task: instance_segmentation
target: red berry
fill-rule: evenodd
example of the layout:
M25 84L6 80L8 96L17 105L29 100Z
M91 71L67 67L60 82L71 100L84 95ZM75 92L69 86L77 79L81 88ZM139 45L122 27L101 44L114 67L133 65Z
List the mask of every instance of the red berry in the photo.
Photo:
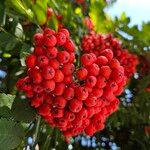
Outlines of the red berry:
M88 111L84 108L83 108L76 114L76 118L78 118L80 120L85 120L88 116Z
M68 62L69 63L73 63L75 59L75 54L74 53L70 53L70 58Z
M69 63L65 64L64 63L62 70L62 71L64 74L65 75L70 75L74 72L75 68L75 66L73 64Z
M32 55L29 55L27 56L25 61L28 68L33 68L36 64L36 60L37 60L36 56L31 54Z
M109 78L112 71L109 66L102 66L100 70L100 74L103 76L107 79Z
M70 87L68 88L66 88L64 92L64 95L63 95L66 100L70 100L74 98L74 89Z
M48 80L53 78L55 74L55 71L52 67L48 66L44 66L42 71L43 77L44 78Z
M59 31L65 34L66 38L69 38L70 36L70 34L68 30L64 28L60 29Z
M38 47L38 46L42 46L43 42L43 34L41 33L36 33L33 38L34 40L35 45Z
M75 96L80 100L85 100L88 96L88 90L84 87L79 87L75 88Z
M83 66L88 66L92 64L93 62L93 57L89 54L83 54L81 57L81 62Z
M52 116L56 118L60 118L63 117L64 113L64 109L62 109L54 108L52 111Z
M34 50L34 54L38 56L46 54L45 53L44 49L40 48L42 47L35 47Z
M53 35L55 34L55 31L49 28L45 28L44 31L44 36Z
M114 58L109 62L111 63L109 63L111 68L114 69L115 68L119 68L120 66L120 64L118 60Z
M88 73L89 75L96 76L99 74L100 69L98 65L94 63L95 64L93 64L88 67L87 66Z
M102 96L103 92L103 89L95 88L93 88L91 95L92 95L98 98Z
M96 63L100 66L102 66L107 65L108 61L108 59L104 56L99 56L97 59Z
M106 79L102 76L98 76L97 80L96 87L100 88L104 88L106 85Z
M91 107L95 106L97 102L97 98L94 96L89 96L84 102L87 107Z
M75 113L79 112L82 108L82 101L75 99L74 99L70 101L69 106L70 111L74 112Z
M55 95L62 95L64 92L65 88L65 84L63 82L61 83L57 83L53 92Z
M41 105L38 109L38 113L43 116L51 116L50 110L50 106L48 104L45 104Z
M100 53L101 55L106 57L109 61L113 58L113 53L111 49L106 49L104 50Z
M64 118L69 121L73 121L75 118L75 114L69 111L66 111L64 115Z
M62 96L58 96L54 99L53 104L54 106L60 109L63 109L66 105L67 102L66 101Z
M47 11L47 18L50 18L53 14L53 9L52 8L48 8Z
M88 74L88 72L86 68L79 68L81 69L77 70L77 78L80 80L85 80Z
M64 75L62 71L60 70L55 70L55 74L54 79L55 82L62 82L64 78Z
M72 40L66 40L65 45L64 43L64 48L69 52L74 52L75 48L75 45Z
M56 36L57 40L57 44L60 46L64 44L66 41L66 37L64 33L62 32L58 32Z
M52 59L57 57L58 52L57 48L53 47L48 48L46 50L46 54L49 59Z
M63 64L68 62L70 58L70 54L66 51L62 51L58 52L57 58L60 63L64 63Z
M57 69L59 69L60 64L59 63L56 59L52 59L50 60L49 61L49 65L56 70Z
M41 67L48 65L49 61L47 57L45 56L39 56L37 59L37 64L40 68Z
M44 46L48 47L52 47L55 46L57 41L55 36L54 35L46 34L46 36L44 36Z
M44 89L46 93L49 93L55 89L55 84L54 80L44 80L42 83Z
M97 80L95 76L88 76L86 80L86 86L93 87L96 85Z
M43 87L39 85L33 85L33 90L35 93L39 93L43 92Z
M65 76L63 82L66 84L71 84L73 81L73 76L71 75L67 76Z

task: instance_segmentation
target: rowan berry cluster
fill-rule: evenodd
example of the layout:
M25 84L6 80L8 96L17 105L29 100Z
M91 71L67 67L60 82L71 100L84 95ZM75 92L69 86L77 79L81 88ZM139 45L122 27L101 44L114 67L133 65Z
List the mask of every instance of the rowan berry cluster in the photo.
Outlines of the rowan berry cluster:
M111 37L113 36L109 34L107 35L98 34L92 31L92 32L87 35L84 36L82 40L82 48L87 52L93 52L93 50L97 57L101 51L107 48L112 50L114 54L114 56L120 63L124 68L125 74L128 79L136 72L136 66L137 66L139 62L137 56L133 54L130 53L127 49L123 49L120 42L115 38Z
M18 89L24 91L29 99L31 106L35 107L40 115L45 119L47 123L51 126L57 127L63 132L64 136L69 137L77 135L83 132L90 136L94 134L95 132L103 129L106 118L116 110L118 106L119 102L117 96L120 95L126 82L126 78L124 74L124 68L120 64L120 62L116 59L112 50L108 48L103 48L100 52L96 49L88 50L84 48L80 59L81 63L81 67L79 68L74 65L75 55L75 46L73 42L70 38L68 30L64 29L60 29L57 33L51 29L46 28L43 33L36 33L34 36L34 42L35 46L33 54L26 57L27 72L27 76L19 80L16 85L17 85Z

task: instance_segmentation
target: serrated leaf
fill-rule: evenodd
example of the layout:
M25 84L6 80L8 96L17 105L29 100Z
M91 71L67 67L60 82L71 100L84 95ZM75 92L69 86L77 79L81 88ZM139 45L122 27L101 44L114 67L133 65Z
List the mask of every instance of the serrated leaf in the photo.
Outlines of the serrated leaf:
M24 136L24 132L22 127L17 123L11 120L4 119L0 119L0 150L10 150L16 148L21 142Z
M0 119L1 117L4 118L11 118L12 117L12 113L10 109L8 107L4 106L2 107L0 107Z
M15 100L15 95L8 94L2 93L0 93L0 107L4 106L8 106L7 107L11 108L14 98Z
M31 107L26 99L22 99L16 98L14 101L13 105L12 106L12 110L11 108L14 118L18 121L20 121L28 123L35 119L36 114L35 110Z

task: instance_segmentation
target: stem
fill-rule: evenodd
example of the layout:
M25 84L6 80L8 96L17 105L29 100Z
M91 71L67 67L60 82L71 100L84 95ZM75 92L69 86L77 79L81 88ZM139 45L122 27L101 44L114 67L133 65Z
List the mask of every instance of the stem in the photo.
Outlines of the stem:
M42 116L38 116L36 127L35 132L34 138L35 144L34 142L33 149L36 145L38 140L38 135L40 127L41 117Z

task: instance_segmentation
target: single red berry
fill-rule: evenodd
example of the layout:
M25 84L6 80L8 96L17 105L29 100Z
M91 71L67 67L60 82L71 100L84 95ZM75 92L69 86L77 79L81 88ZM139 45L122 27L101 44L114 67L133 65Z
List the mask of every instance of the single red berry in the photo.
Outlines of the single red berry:
M116 82L112 80L111 80L107 82L107 84L106 88L109 90L113 91L114 92L118 90L118 86Z
M34 54L38 56L46 54L45 53L44 49L40 48L42 47L35 47L34 50Z
M85 120L88 116L88 111L84 108L83 108L76 114L76 118L78 118L80 120Z
M81 57L81 62L83 66L88 66L92 64L93 62L93 57L89 54L83 54Z
M88 96L88 90L84 87L79 87L75 88L75 96L80 100L85 100Z
M87 107L91 107L95 106L97 102L97 98L95 96L91 96L91 94L84 102Z
M74 112L75 113L79 112L82 108L82 104L83 106L82 101L75 99L74 99L70 101L69 106L70 111Z
M33 82L33 83L38 84L42 82L43 78L41 74L39 69L33 68L31 71L30 75L28 75L32 78Z
M95 62L97 59L96 55L94 53L90 53L90 54L93 58L93 62Z
M121 67L120 66L120 64L118 60L114 58L110 61L110 63L109 64L112 69L117 68Z
M77 70L77 78L80 80L85 80L88 74L88 72L86 68L79 68L81 69Z
M107 65L108 61L108 59L104 56L99 56L97 59L96 63L100 66L102 66Z
M48 8L47 11L47 18L50 18L53 14L53 9L52 8Z
M74 63L75 58L75 54L73 53L74 52L70 53L70 58L68 62L69 63Z
M106 78L107 80L110 76L112 71L109 66L102 66L100 70L100 74Z
M46 93L49 93L55 89L55 84L54 80L44 80L42 83L44 89Z
M31 106L35 107L36 108L40 106L43 102L44 98L44 94L42 93L38 93L38 94L34 96L31 100Z
M65 76L63 82L66 84L71 84L73 81L73 76L71 75L67 76Z
M93 116L95 113L94 107L87 107L88 117L89 118L93 117Z
M92 136L96 131L95 127L91 124L88 126L87 126L85 130L83 131L85 131L86 135Z
M55 89L54 89L53 93L56 95L62 95L64 92L65 88L65 84L62 82L60 83L56 83Z
M92 95L98 98L102 96L103 92L103 89L97 88L93 88L92 91L91 95Z
M66 100L70 100L74 98L74 89L70 87L66 88L63 95Z
M66 111L64 115L64 118L69 121L73 121L75 118L75 114L69 111Z
M95 76L88 76L86 80L86 86L93 87L96 85L97 80Z
M99 74L100 70L99 66L97 64L93 63L93 64L87 67L88 74L93 76L97 76Z
M68 64L64 64L62 70L62 71L64 74L65 75L70 75L74 72L75 68L74 64L70 63L66 63Z
M106 79L102 76L98 76L97 79L96 87L99 88L104 88L106 85Z
M33 68L36 64L37 57L34 55L32 54L27 56L25 61L28 68Z
M64 45L64 44L66 41L66 36L63 32L59 32L56 34L57 42L57 43L59 46Z
M48 80L53 78L55 74L55 72L54 68L53 68L49 66L44 66L42 70L42 72L43 78Z
M47 57L45 56L39 56L37 59L37 64L40 68L41 67L48 65L49 61Z
M62 109L54 108L52 111L52 116L56 118L60 118L63 117L64 113L64 109Z
M53 59L57 57L58 52L57 48L53 47L48 48L46 50L46 54L49 59Z
M62 71L60 70L55 70L55 74L54 79L55 82L62 82L64 78L64 75Z
M58 107L56 108L63 109L65 107L67 102L66 101L62 96L58 96L54 99L53 104L53 106Z
M64 48L69 52L74 52L75 48L75 45L71 39L68 40L67 39L64 45Z
M104 56L110 61L113 57L113 51L110 49L106 49L104 50L99 54L103 56Z
M46 36L44 36L44 41L43 39L44 43L44 46L47 47L54 47L56 44L57 40L55 36L54 35L46 34Z
M47 104L42 104L38 109L38 113L42 116L49 116L50 118L51 115L50 110L50 106Z
M62 27L59 31L65 34L66 38L68 38L69 40L70 35L69 31L67 29L63 28Z
M33 85L33 90L35 93L39 93L43 92L43 87L37 84L38 85Z
M49 66L50 66L56 70L59 69L60 64L59 63L56 59L52 59L50 60L49 61Z
M63 64L68 62L70 58L70 54L66 51L62 51L58 52L57 58L60 63L64 63Z
M55 34L55 31L49 28L45 28L44 31L44 36L53 35Z
M35 95L34 94L33 90L28 90L30 91L26 91L26 94L27 98L31 98Z
M36 33L33 38L34 42L37 47L39 46L39 47L43 45L43 34L41 33Z

